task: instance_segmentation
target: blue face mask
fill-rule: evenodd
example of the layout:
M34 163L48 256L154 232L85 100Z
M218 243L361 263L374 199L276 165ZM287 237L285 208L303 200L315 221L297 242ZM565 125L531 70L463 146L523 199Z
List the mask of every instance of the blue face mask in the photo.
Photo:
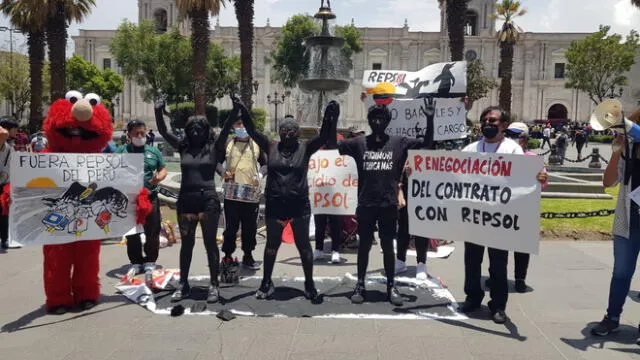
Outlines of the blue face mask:
M241 138L245 138L249 136L246 130L247 129L243 127L241 128L235 128L235 133L237 137Z

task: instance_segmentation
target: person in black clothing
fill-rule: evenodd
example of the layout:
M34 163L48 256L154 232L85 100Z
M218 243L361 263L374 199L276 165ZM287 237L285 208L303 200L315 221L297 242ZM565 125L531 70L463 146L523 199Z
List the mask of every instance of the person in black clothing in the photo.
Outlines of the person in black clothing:
M393 246L393 240L396 235L396 229L398 214L398 208L403 206L404 198L399 199L400 178L407 155L407 149L422 145L423 141L385 134L385 130L391 120L391 113L385 105L375 105L369 108L367 118L373 134L367 136L344 140L338 143L339 152L343 155L348 155L354 158L357 164L358 172L358 207L356 211L358 222L358 231L360 239L357 264L358 272L358 280L351 298L352 302L359 304L365 302L365 277L368 265L369 254L374 238L374 231L377 223L383 255L384 267L387 278L387 291L388 299L393 305L400 306L404 303L402 297L394 285L395 257ZM332 131L337 131L334 124Z
M286 119L279 126L280 142L271 141L264 135L257 131L250 114L244 106L240 105L244 126L251 137L267 155L267 180L265 189L267 240L264 256L264 270L262 283L256 293L257 299L267 299L274 293L275 288L271 278L278 250L282 240L282 232L287 224L291 225L295 239L295 243L301 258L305 280L305 297L315 303L321 302L312 277L313 265L313 258L309 235L311 209L308 194L308 185L307 176L309 159L328 139L331 126L336 123L339 115L339 106L335 101L331 101L326 108L320 135L305 142L299 140L299 127L295 119Z
M578 159L576 160L580 161L582 158L581 152L587 140L587 138L585 132L581 129L577 129L575 133L575 142L578 155Z
M168 131L163 116L165 112L165 104L163 100L158 100L155 106L155 114L158 131L167 142L180 153L181 161L181 183L177 205L177 213L182 241L180 252L180 284L172 296L172 301L179 301L188 296L190 292L188 278L192 257L193 248L195 244L195 232L199 222L201 226L203 238L207 254L210 276L210 284L207 302L214 303L218 301L219 295L218 267L219 257L219 252L216 240L221 207L216 190L214 178L217 164L224 156L224 144L219 137L216 142L210 135L211 131L210 126L206 118L198 115L189 117L185 127L185 137L181 139ZM235 106L229 117L236 118L238 109Z

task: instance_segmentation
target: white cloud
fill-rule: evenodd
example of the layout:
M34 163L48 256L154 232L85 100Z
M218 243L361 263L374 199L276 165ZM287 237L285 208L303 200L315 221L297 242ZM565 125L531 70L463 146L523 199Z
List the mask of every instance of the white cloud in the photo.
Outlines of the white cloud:
M620 0L614 7L614 20L616 24L622 26L627 27L631 27L633 24L633 19L637 17L638 13L637 9L633 6L629 0Z

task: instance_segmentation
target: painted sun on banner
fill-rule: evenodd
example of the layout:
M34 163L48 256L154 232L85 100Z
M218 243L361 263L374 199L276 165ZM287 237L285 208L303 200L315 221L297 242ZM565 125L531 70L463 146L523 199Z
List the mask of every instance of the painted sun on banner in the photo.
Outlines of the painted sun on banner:
M17 153L11 160L11 185L10 232L12 238L19 239L23 245L59 244L82 240L92 240L115 237L141 231L136 225L136 197L143 185L142 178L142 154L82 154L60 153Z

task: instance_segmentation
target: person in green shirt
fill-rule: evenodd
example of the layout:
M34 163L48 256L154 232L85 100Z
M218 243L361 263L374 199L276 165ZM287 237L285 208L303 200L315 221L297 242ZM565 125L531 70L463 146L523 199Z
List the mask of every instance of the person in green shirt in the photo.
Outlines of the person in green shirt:
M145 258L143 251L140 234L127 235L127 252L131 265L128 274L132 276L145 272L145 280L149 286L152 280L152 273L159 254L159 240L161 225L161 219L158 196L159 183L166 178L167 172L164 160L160 151L156 148L147 144L147 131L146 124L139 120L131 120L127 126L127 136L130 143L120 146L115 153L144 153L144 185L149 191L149 199L152 205L152 211L147 217L144 227L144 231L146 239L144 246Z

